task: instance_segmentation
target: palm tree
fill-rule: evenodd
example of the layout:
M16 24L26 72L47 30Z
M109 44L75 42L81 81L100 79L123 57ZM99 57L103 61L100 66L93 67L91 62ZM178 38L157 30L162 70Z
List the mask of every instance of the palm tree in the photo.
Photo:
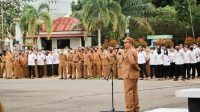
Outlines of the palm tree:
M98 44L100 47L101 43L101 32L102 28L106 28L108 25L112 25L112 30L115 32L119 31L120 32L123 34L124 31L121 32L121 29L126 27L121 26L124 24L125 26L125 18L122 14L122 10L119 4L116 2L112 0L83 0L82 3L83 4L82 9L78 11L74 11L72 15L73 16L80 19L82 21L82 25L85 31L86 31L85 33L86 37L90 32L99 30L98 31Z
M122 13L126 16L131 16L130 19L130 20L134 22L131 23L136 23L131 25L137 26L135 25L139 25L139 27L141 27L145 29L151 33L153 33L152 27L151 26L148 21L147 17L151 16L156 10L155 6L153 6L153 4L149 2L147 2L144 0L114 0L117 1L119 3L122 9Z
M28 32L28 35L30 35L34 36L39 34L39 29L41 25L44 25L46 29L48 36L49 39L50 35L50 34L52 30L52 21L51 17L49 13L49 6L46 4L41 4L37 10L35 7L34 7L30 5L25 6L23 10L24 14L23 15L20 19L20 28L23 34L26 35Z

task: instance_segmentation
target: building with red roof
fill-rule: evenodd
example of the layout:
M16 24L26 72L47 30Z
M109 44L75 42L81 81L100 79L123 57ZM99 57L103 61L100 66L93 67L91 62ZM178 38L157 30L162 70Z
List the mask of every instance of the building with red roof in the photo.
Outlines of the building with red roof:
M72 17L61 17L54 20L53 19L52 32L50 35L50 39L47 38L48 36L46 32L45 26L40 27L40 31L39 35L31 36L30 35L25 37L25 45L29 45L28 44L34 43L32 40L36 40L35 43L37 45L38 49L39 49L43 48L48 50L57 49L62 49L66 47L71 48L77 48L83 46L91 46L91 37L84 37L84 32L83 30L80 26L81 22L77 19Z

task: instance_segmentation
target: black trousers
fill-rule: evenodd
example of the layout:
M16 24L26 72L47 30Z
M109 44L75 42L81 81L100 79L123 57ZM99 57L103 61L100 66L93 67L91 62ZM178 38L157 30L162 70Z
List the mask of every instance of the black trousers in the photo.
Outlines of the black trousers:
M196 63L191 63L192 75L193 78L195 78L196 68Z
M47 76L50 76L48 77L52 76L52 65L50 64L51 65L46 65L47 67Z
M176 73L175 68L175 63L173 62L171 63L170 64L170 78L173 78L174 77Z
M156 78L163 78L163 65L157 65L157 74Z
M157 73L157 65L150 65L150 74L152 79L154 75L155 77Z
M170 77L171 72L170 71L170 65L168 66L163 66L163 70L164 78Z
M184 69L185 77L187 74L187 78L191 78L190 77L191 66L190 63L185 63L184 65Z
M28 65L28 71L29 75L28 73L28 78L31 78L32 74L34 78L35 76L35 66L33 65Z
M175 65L176 75L175 77L178 78L180 76L182 76L183 79L185 79L184 66L185 65Z
M198 77L200 77L200 62L198 62L197 65L197 69Z
M56 76L58 76L58 64L53 64L54 74Z
M140 73L140 77L143 78L144 78L144 74L145 75L147 79L148 76L146 68L146 64L138 64L140 69L141 69Z
M44 73L44 65L40 65L36 66L38 67L38 78L42 78Z

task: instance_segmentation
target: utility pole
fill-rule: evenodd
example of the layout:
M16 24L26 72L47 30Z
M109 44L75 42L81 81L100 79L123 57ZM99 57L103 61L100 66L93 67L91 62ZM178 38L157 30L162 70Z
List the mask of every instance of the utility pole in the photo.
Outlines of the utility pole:
M189 5L190 20L191 24L193 39L194 37L195 39L195 36L193 24L193 19L192 14L190 1L188 0L187 1Z
M4 14L3 8L3 4L4 0L1 0L1 6L2 6L1 10L2 22L2 38L3 40L4 30L4 19L3 12Z
M126 27L125 31L126 37L128 37L130 32L129 31L128 27L129 23L130 16L128 16L126 20Z

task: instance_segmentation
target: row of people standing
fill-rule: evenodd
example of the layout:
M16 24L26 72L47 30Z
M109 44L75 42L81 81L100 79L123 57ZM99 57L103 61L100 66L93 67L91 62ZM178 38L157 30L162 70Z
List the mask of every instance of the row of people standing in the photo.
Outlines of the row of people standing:
M147 56L147 54L140 46L138 49L138 63L141 69L141 72L140 72L142 80L144 78L144 74L147 78L148 76L148 74L146 70L146 62L148 62L149 60L150 70L150 76L151 78L155 77L159 79L167 78L172 79L173 77L176 82L181 75L182 79L182 80L189 79L193 79L196 77L200 78L200 50L199 46L195 45L187 46L188 45L183 46L181 43L179 46L172 47L167 49L168 48L158 46L155 48L151 47L149 52Z
M100 49L97 47L90 47L92 48L87 48L71 49L64 51L65 50L55 51L57 50L51 51L40 50L38 51L34 49L33 51L32 49L27 52L23 52L23 51L13 53L9 51L4 52L1 57L1 64L0 75L2 78L4 73L5 74L7 79L8 78L12 78L13 76L17 78L27 77L28 78L35 78L33 77L41 78L45 76L47 77L56 76L60 76L61 80L63 78L73 78L71 79L79 78L98 77L102 77L106 80L108 78L110 71L111 66L113 71L113 76L116 78L121 78L122 72L122 56L123 50L119 50L118 54L115 53L117 52L115 49L111 48L108 50L104 49L104 50Z

